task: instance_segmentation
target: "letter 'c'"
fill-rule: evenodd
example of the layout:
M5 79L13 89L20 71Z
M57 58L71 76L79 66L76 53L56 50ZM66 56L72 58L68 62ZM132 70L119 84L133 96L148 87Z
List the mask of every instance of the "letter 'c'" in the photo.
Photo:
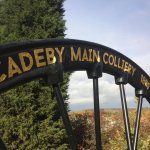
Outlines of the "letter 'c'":
M108 64L108 59L106 62L106 55L108 58L108 53L104 53L103 58L103 62L106 64Z

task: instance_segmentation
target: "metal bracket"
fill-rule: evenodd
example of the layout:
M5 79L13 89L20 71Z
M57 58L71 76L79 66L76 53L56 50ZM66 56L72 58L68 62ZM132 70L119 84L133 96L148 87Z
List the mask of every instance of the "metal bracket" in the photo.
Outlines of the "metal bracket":
M43 74L47 74L43 77L43 79L39 81L41 85L42 84L43 86L48 85L46 86L51 85L52 85L63 82L63 69L62 64L58 63L51 65L47 68L46 68L44 72L46 72Z
M136 97L142 96L145 97L147 93L146 92L144 89L140 89L142 90L135 89L135 93Z
M103 67L102 63L96 63L91 67L90 68L87 72L88 78L91 79L102 77L102 73Z
M115 76L115 82L117 85L124 84L124 85L128 83L128 73L126 71L125 73L119 76Z

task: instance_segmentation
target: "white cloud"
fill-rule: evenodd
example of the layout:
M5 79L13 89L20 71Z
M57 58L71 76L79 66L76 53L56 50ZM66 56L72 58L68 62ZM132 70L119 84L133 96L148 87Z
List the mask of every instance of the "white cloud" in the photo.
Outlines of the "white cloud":
M149 31L150 23L150 3L148 0L146 1L137 0L131 1L130 0L124 1L117 0L108 2L104 0L101 1L97 0L93 3L90 1L84 0L80 1L80 0L75 1L71 0L65 2L66 10L66 14L67 26L68 30L66 32L68 38L78 39L83 40L89 41L101 44L112 48L120 52L128 57L136 63L142 68L150 75L150 37L150 29ZM92 80L88 80L85 72L75 72L71 78L69 90L70 98L70 105L73 110L81 108L81 109L89 107L93 104L93 95ZM99 84L100 102L102 107L120 106L120 97L119 88L114 82L114 77L109 75L105 75L99 80ZM134 99L134 89L130 85L126 85L126 92L128 96L127 99L130 106L136 106ZM149 104L145 103L146 107Z
M77 103L84 102L88 102L92 100L92 91L93 93L92 86L92 81L90 80L88 80L87 76L85 71L80 71L73 73L71 77L69 87L70 103L74 104Z
M93 83L91 79L88 79L85 71L79 71L72 74L69 86L69 92L70 98L69 100L70 104L70 108L74 109L73 110L87 108L93 108ZM100 103L101 107L120 107L121 105L120 97L119 86L115 84L114 77L107 74L103 74L103 77L99 79L99 95ZM135 96L134 92L134 88L128 84L126 85L125 86L126 94L128 103L131 103L133 107L134 103L134 96Z

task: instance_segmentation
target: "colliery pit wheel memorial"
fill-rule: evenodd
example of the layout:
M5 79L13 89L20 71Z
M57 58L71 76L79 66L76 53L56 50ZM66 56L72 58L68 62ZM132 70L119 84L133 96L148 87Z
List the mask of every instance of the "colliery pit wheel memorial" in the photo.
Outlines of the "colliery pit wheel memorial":
M98 82L98 78L101 77L103 72L114 76L115 83L119 86L123 112L126 135L127 143L129 150L137 150L138 133L140 124L140 120L142 105L143 97L150 103L150 77L144 70L131 60L122 54L112 49L102 45L90 42L77 40L67 39L45 39L43 40L38 40L22 42L12 43L8 44L0 45L0 92L5 91L17 85L23 84L36 78L43 78L46 83L53 86L54 91L59 107L68 136L70 146L72 150L78 150L77 145L75 137L73 133L72 129L66 109L64 103L59 86L59 83L63 81L63 72L68 71L86 71L88 78L93 80L94 111L95 117L95 123L96 145L97 150L102 149L101 138L101 133L99 111L99 99ZM127 107L125 90L124 85L128 83L135 88L135 94L138 98L138 105L137 112L134 135L133 139L131 138L131 134Z

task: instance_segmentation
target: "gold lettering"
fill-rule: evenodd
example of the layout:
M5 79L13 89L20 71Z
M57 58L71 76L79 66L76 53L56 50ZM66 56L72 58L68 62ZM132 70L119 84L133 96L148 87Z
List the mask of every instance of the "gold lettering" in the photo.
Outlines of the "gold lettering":
M89 60L91 63L92 59L91 55L92 53L92 49L89 49Z
M88 58L87 53L85 48L84 50L82 58L82 61L88 61Z
M121 69L122 69L122 66L120 66L120 58L118 58L118 68Z
M104 53L103 58L103 62L106 64L108 64L108 59L106 62L106 55L108 58L108 53Z
M109 57L109 64L112 65L114 64L114 57L115 56L111 55Z
M77 52L76 54L73 47L71 47L71 61L81 61L81 49L80 46L77 50Z
M52 48L46 48L46 49L47 63L50 64L54 64L56 61L56 57L54 55L54 49Z
M23 53L19 53L19 57L21 64L23 72L29 71L32 67L33 65L33 59L31 55L32 54L30 54L27 52L21 52ZM29 62L28 66L25 62L25 59L26 57L29 61Z
M11 57L8 57L8 78L14 77L12 76L17 73L19 74L23 73L22 72L19 67Z
M136 70L136 68L135 68L130 64L126 61L120 58L120 56L118 59L116 55L111 54L109 55L108 53L104 53L103 56L103 60L104 64L108 64L119 69L123 69L121 70L126 71L133 76Z
M0 77L0 82L4 81L6 79L7 75L6 74L2 74Z
M130 63L128 66L127 72L130 74L132 74L132 67Z
M96 62L94 61L100 62L101 60L100 59L100 55L98 49L96 54L96 50L93 50L93 62Z
M117 59L116 55L114 58L114 67L118 67L116 63Z
M43 55L39 55L44 52L44 49L36 49L35 51L34 49L34 54L37 67L41 67L46 65L46 62L45 61L41 62L43 59L44 61L44 56Z
M122 60L122 68L120 69L124 70L124 68L125 60Z
M124 71L128 71L128 62L125 62L124 69Z
M64 46L63 48L62 46L60 51L58 48L55 48L56 52L58 53L60 62L62 62L62 55L64 51Z
M142 85L146 87L148 90L150 87L150 83L142 73L141 77L141 81Z

